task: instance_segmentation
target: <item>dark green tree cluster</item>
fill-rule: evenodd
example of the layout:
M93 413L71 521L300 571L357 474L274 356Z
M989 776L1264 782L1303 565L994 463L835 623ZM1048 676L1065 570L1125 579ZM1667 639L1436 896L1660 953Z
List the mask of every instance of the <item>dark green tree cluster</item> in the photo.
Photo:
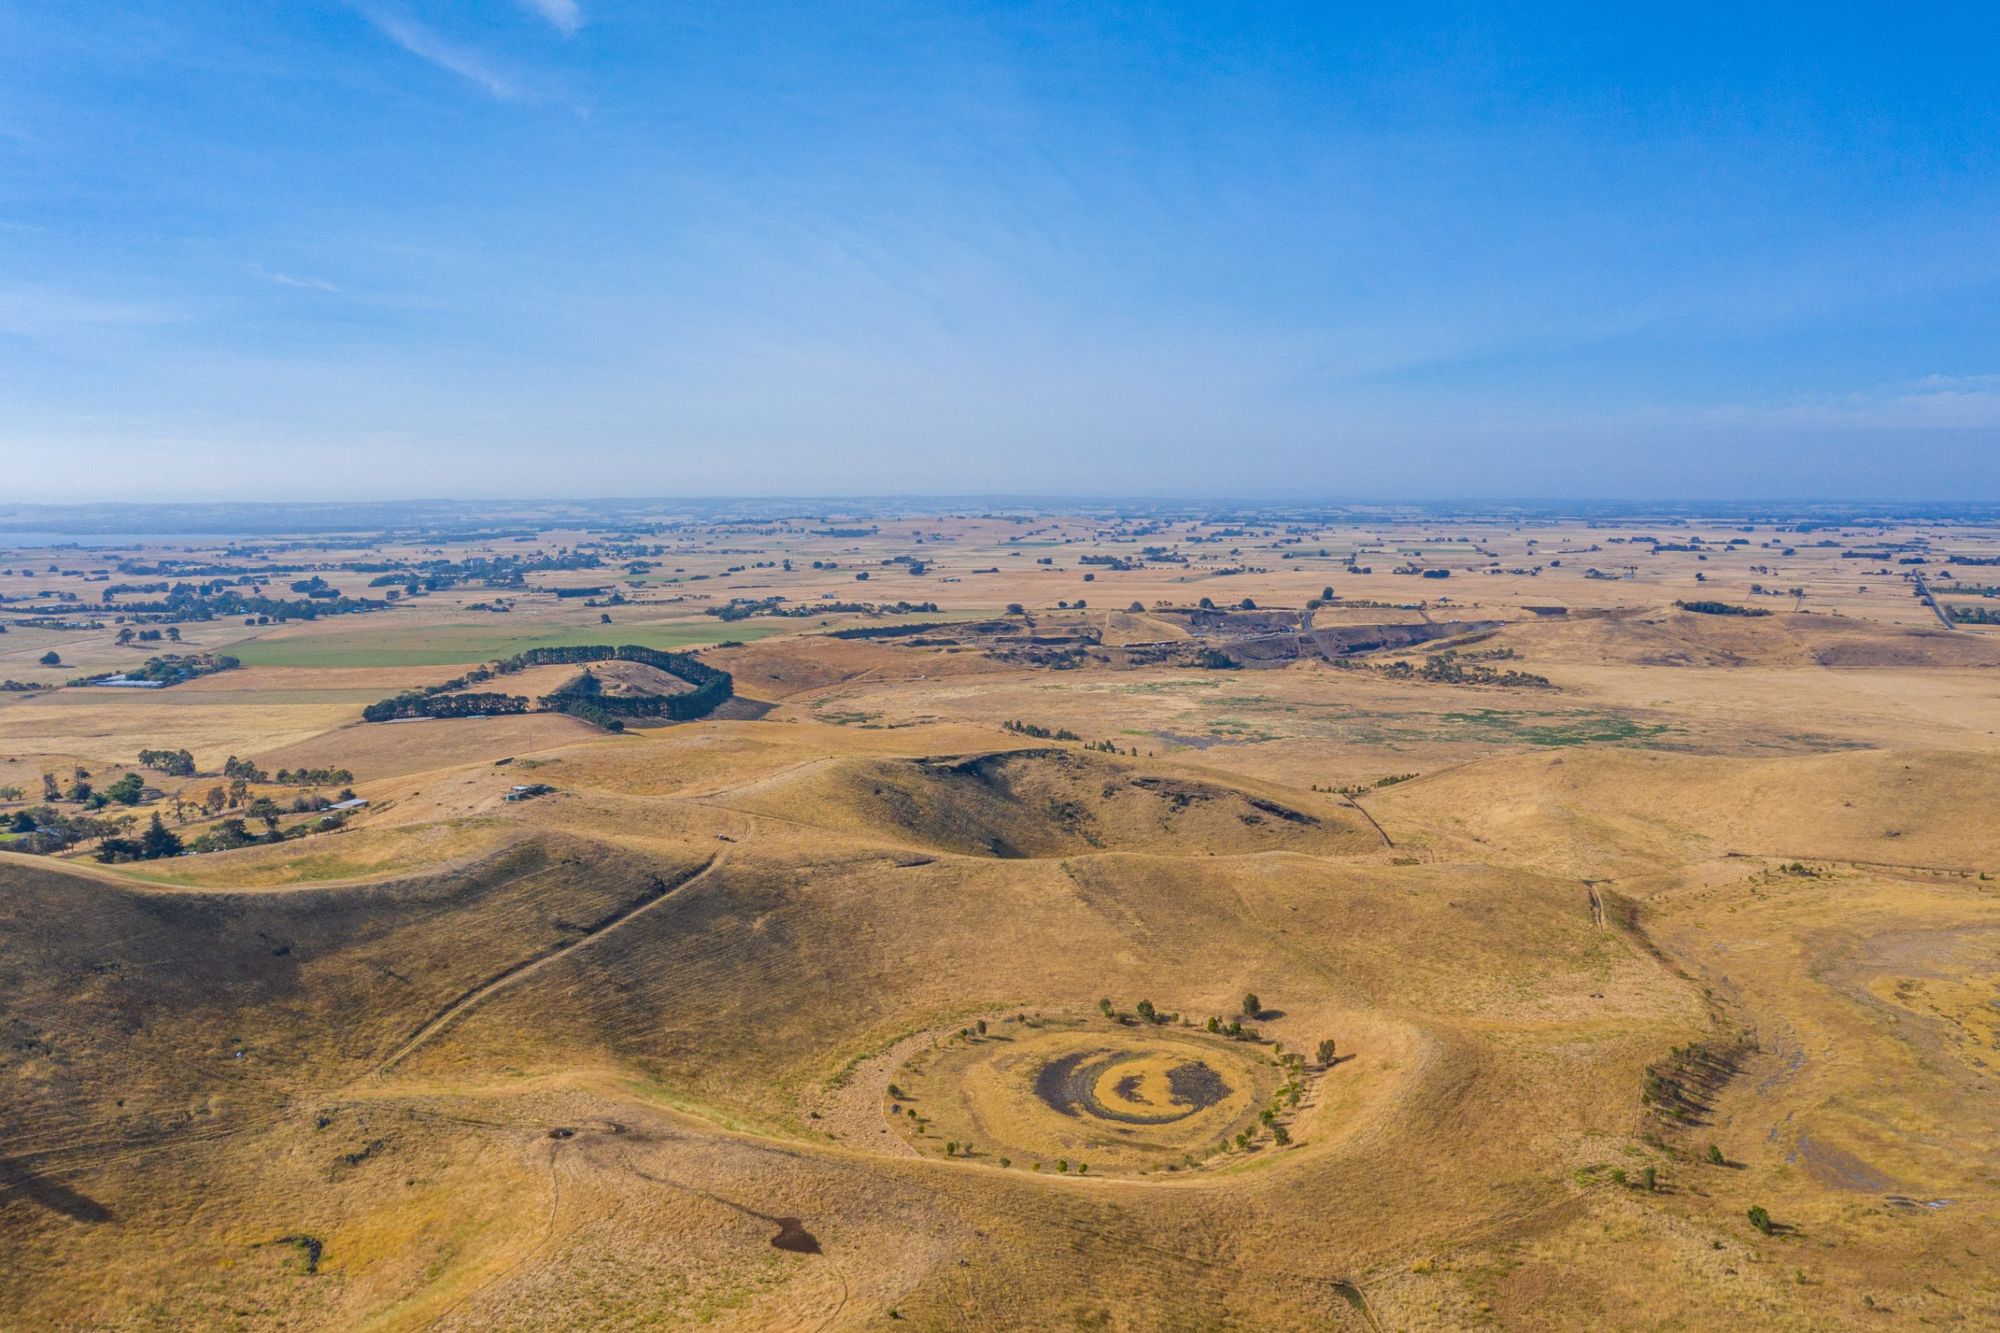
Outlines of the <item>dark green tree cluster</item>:
M191 584L176 584L164 600L121 603L121 609L167 617L179 621L202 621L225 617L262 617L272 620L304 619L311 620L326 616L360 613L385 609L391 604L385 600L341 596L310 595L296 599L273 598L234 590L204 593Z
M829 631L827 637L844 640L879 640L908 638L950 628L929 622L918 623L854 627ZM828 604L811 609L815 615L838 609L839 605L854 606L864 604Z
M1748 607L1711 600L1694 600L1692 601L1677 601L1673 604L1679 609L1700 614L1720 616L1764 617L1772 614L1768 609Z
M99 862L110 863L156 859L180 855L184 849L181 839L164 825L159 814L155 813L147 829L137 838L114 836L104 838L94 854Z
M189 777L195 774L196 768L192 753L183 748L178 750L150 749L139 751L138 762L144 767L151 768L172 777Z
M592 724L618 730L627 718L661 718L680 722L705 716L733 696L733 680L728 673L708 666L690 655L637 646L579 645L535 648L435 686L408 692L367 706L362 718L372 722L421 717L461 717L489 714L514 714L528 711L529 701L525 697L494 693L452 693L468 686L537 666L621 660L649 666L689 683L694 688L675 695L605 695L591 674L537 701L545 710L566 712Z
M436 559L406 564L399 563L370 581L371 588L401 586L407 596L467 584L496 588L523 588L526 573L600 568L604 562L596 553L562 553L557 555L469 557L459 561ZM358 573L380 567L358 564L347 566Z
M330 812L316 821L300 823L288 828L280 828L280 810L275 802L261 798L248 805L245 816L232 816L221 820L212 828L189 841L185 849L198 853L225 851L247 846L283 842L338 828L345 823L344 812ZM261 835L250 828L247 819L257 819L265 825Z
M121 824L112 820L85 814L67 814L46 804L15 813L7 822L8 831L18 836L8 843L9 850L37 854L54 853L93 839L119 835Z
M1467 685L1486 685L1525 688L1552 688L1552 682L1543 675L1511 669L1501 671L1477 662L1469 662L1452 649L1441 653L1428 655L1422 667L1416 667L1406 661L1391 662L1376 668L1381 675L1396 679L1415 679L1433 683Z
M1013 733L1040 739L1051 739L1067 741L1076 741L1082 739L1079 735L1065 728L1050 729L1039 725L1016 720L1009 720L1002 723L1003 729Z
M282 785L311 786L327 786L347 784L353 782L353 774L344 768L302 768L295 769L279 769L275 775L275 782Z
M425 691L410 691L365 707L363 721L377 722L420 717L442 718L497 714L516 714L528 711L528 700L524 697L496 693L432 694Z
M186 655L168 654L151 658L140 666L127 670L123 674L127 679L159 682L163 685L170 686L203 676L233 669L240 665L239 659L225 654L204 654Z
M103 789L103 795L107 801L129 806L137 804L144 794L144 782L137 773L127 773Z
M672 695L604 695L600 691L571 694L563 689L541 699L541 705L556 711L602 713L614 718L660 718L681 721L704 717L733 696L733 679L728 673L709 666L690 655L630 645L616 647L536 648L497 666L503 672L525 666L610 660L630 661L653 668L691 684L692 690Z
M767 616L802 619L833 614L893 615L936 612L940 609L934 601L914 602L902 600L891 603L827 600L793 603L780 595L763 598L732 598L729 602L704 609L704 613L726 621L746 619L752 616Z

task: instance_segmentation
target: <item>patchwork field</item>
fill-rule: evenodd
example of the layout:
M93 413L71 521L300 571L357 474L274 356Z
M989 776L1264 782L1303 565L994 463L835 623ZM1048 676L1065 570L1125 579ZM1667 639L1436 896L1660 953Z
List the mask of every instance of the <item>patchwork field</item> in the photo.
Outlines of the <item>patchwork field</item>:
M2000 1326L2000 1100L2000 637L1917 596L2000 556L2000 531L1946 518L1111 512L679 516L647 526L310 539L0 551L0 890L0 1326L26 1328L1887 1328ZM487 671L523 649L628 645L685 652L732 677L727 701L691 720L540 707L587 670L568 659ZM699 675L616 659L587 667L612 706L689 695ZM159 594L105 589L177 580L208 587L205 615L139 609ZM399 696L443 699L440 715L364 723L364 706ZM205 653L204 673L148 689L128 681Z

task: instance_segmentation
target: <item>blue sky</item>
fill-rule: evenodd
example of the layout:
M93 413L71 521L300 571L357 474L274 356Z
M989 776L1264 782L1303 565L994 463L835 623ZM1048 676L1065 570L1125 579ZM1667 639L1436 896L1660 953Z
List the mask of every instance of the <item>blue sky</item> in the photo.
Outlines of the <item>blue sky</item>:
M1991 6L1686 5L1645 14L1599 5L732 3L542 0L121 4L0 0L0 471L15 499L960 492L1358 497L2000 498L2000 19Z

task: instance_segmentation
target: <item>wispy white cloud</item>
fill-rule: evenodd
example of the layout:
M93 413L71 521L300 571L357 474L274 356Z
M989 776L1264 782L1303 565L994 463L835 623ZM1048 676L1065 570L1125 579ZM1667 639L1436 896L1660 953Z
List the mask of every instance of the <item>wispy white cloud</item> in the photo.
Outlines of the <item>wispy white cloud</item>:
M477 54L451 41L422 23L392 12L372 7L364 7L361 12L382 33L409 53L476 84L496 99L509 100L518 95L518 89L511 81L496 71Z
M2000 393L2000 374L1983 374L1956 376L1932 374L1916 382L1915 388L1933 392L1953 392L1970 390L1991 390Z
M567 36L572 35L583 25L585 19L577 0L519 0L523 7L538 15Z
M311 276L298 276L279 271L258 269L257 274L268 282L281 286L330 293L339 293L342 288L326 280Z
M1700 424L1840 429L1959 429L2000 427L2000 375L1947 376L1934 374L1909 382L1873 390L1799 398L1788 402L1756 404L1719 404L1700 409L1693 415Z

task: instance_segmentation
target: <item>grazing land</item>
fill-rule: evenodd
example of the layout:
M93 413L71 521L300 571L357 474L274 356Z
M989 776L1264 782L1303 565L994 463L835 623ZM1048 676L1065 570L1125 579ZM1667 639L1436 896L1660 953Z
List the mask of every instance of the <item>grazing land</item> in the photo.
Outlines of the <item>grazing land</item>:
M1983 512L1565 510L772 502L496 512L199 538L135 534L0 551L0 1324L23 1328L1882 1328L2000 1327L2000 615L2000 515Z
M588 624L514 634L480 625L438 624L424 626L421 634L412 634L410 625L391 625L361 629L332 628L264 637L245 644L239 656L246 664L285 667L414 667L478 663L510 657L534 648L581 646L601 642L606 636L598 626ZM777 631L772 625L728 626L713 620L640 622L623 625L616 636L622 641L665 650L710 646L730 639L755 640Z

